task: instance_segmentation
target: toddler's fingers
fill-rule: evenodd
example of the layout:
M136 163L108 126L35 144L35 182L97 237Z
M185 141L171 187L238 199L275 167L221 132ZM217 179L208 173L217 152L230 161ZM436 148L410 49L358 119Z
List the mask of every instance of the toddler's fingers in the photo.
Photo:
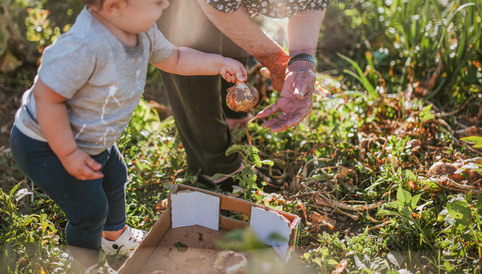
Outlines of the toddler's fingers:
M102 167L102 165L93 159L89 157L86 161L85 163L87 167L87 173L86 175L90 180L103 178L104 176L102 172L100 172L100 170Z
M246 82L247 80L247 72L245 68L243 67L245 66L241 66L236 72L236 77L239 83L240 82Z
M85 162L88 167L94 171L97 171L101 169L102 167L102 165L94 160L93 158L89 157L88 157Z
M233 78L235 78L233 75L228 72L225 74L225 79L228 83L229 82L233 83L235 79L233 81Z

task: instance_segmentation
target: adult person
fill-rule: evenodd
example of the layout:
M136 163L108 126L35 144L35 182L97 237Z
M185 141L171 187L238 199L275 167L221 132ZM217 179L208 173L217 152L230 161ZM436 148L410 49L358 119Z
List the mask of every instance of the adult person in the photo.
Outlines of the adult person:
M182 46L188 46L202 51L216 53L242 61L250 54L268 70L274 89L281 93L277 102L257 114L257 118L272 118L263 124L263 128L270 128L270 132L280 132L298 124L305 118L311 108L317 66L315 56L320 27L330 0L196 0L172 0L170 6L165 12L158 25L168 39L175 44ZM218 183L228 188L233 183L228 176L221 177L214 181L209 180L210 176L219 173L230 175L240 171L244 166L239 155L233 154L226 156L225 152L232 144L230 131L223 108L223 92L228 86L218 76L186 77L160 72L165 86L180 137L187 154L188 163L191 169L200 173L203 182ZM278 18L288 18L288 52L266 34L250 17L258 14ZM256 174L266 181L270 181L259 172Z

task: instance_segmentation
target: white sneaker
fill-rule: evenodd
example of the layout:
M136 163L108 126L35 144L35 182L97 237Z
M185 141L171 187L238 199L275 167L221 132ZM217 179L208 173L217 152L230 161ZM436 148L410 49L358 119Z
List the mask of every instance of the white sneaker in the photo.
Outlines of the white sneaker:
M147 232L142 230L132 228L127 226L123 233L119 237L116 241L110 241L103 238L101 243L102 247L106 254L110 255L114 255L118 252L127 252L127 256L140 244L144 237Z
M94 274L103 273L116 274L117 272L117 271L110 267L107 262L102 266L98 266L97 264L90 267L85 270L85 274Z

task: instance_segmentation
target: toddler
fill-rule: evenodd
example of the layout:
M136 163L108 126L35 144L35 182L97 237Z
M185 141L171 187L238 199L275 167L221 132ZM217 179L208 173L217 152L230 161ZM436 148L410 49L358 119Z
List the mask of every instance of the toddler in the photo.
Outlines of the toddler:
M142 241L145 232L126 226L125 186L127 175L127 167L115 143L121 135L142 95L149 63L166 72L183 75L220 75L229 82L246 81L248 73L240 62L219 55L204 53L185 47L177 47L171 44L156 27L155 23L169 4L167 0L84 0L85 6L70 29L43 52L42 61L32 87L24 93L11 134L11 150L15 160L22 171L60 206L67 218L66 239L73 257L90 271L98 260L98 252L101 247L109 254L134 248ZM107 265L109 272L116 272Z

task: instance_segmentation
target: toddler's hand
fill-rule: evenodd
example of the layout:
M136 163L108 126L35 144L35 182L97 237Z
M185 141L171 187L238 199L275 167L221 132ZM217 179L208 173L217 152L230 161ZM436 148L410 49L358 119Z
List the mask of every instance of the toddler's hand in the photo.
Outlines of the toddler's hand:
M78 148L70 154L64 157L59 158L62 164L69 174L80 180L90 180L102 178L103 174L99 170L103 167L86 153Z
M226 81L234 83L239 82L246 82L247 80L247 72L244 66L239 62L233 59L225 57L219 73Z

